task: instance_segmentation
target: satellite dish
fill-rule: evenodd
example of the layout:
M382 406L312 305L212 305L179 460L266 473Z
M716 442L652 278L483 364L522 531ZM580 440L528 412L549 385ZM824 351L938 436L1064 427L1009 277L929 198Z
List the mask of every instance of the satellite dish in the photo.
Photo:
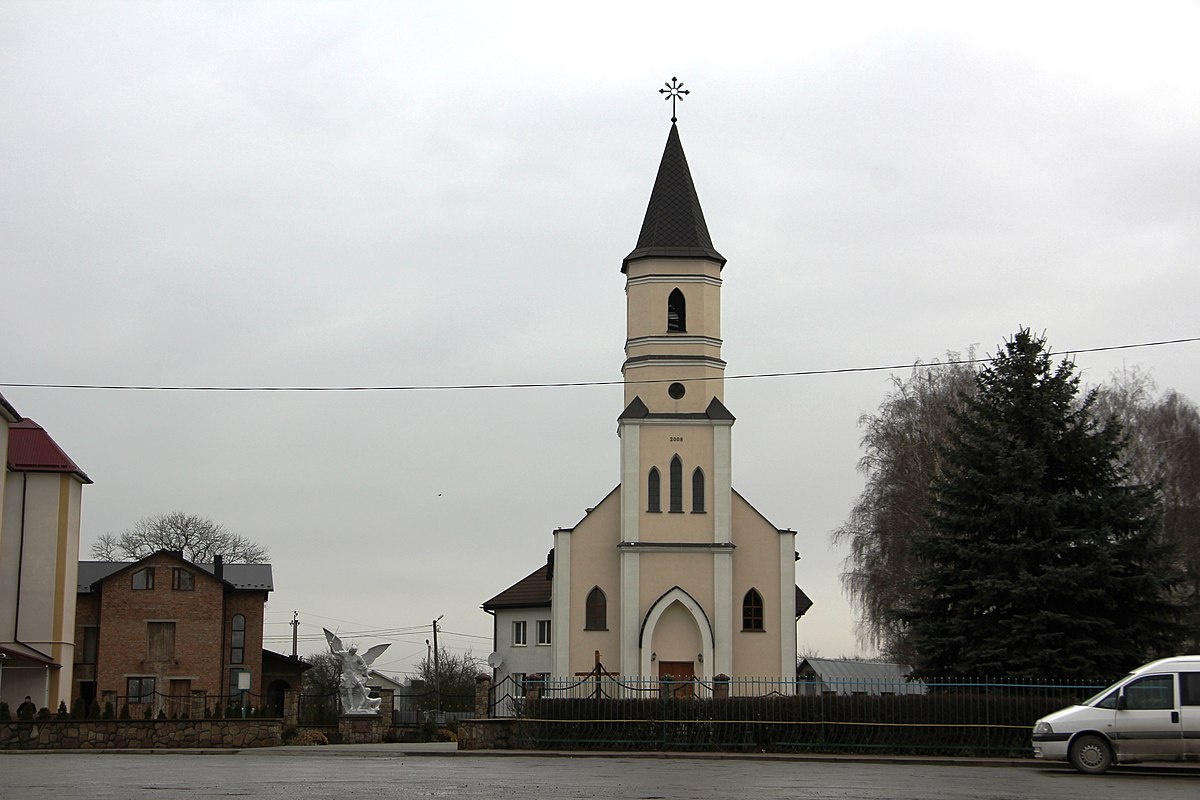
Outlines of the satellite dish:
M493 669L499 669L503 664L503 657L497 652L493 652L488 656L487 661L488 665Z

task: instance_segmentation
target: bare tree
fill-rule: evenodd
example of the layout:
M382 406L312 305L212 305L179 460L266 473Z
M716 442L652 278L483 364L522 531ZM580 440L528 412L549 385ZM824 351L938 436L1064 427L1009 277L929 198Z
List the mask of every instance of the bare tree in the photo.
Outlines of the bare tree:
M940 443L945 442L954 410L962 408L975 389L974 350L965 356L948 351L946 363L915 364L908 380L892 377L893 388L876 413L863 415L858 422L864 431L861 442L864 452L858 467L867 481L846 522L832 533L834 542L850 544L850 553L844 561L843 588L859 611L858 633L859 641L902 663L912 663L912 653L907 653L905 631L897 613L913 592L914 564L908 545L916 531L928 528L929 484L939 468Z
M1186 576L1183 588L1184 602L1192 608L1186 650L1192 653L1200 644L1200 413L1195 404L1173 389L1157 397L1154 381L1147 373L1135 367L1115 372L1097 392L1096 409L1105 416L1113 415L1121 422L1126 432L1125 461L1133 480L1141 485L1156 486L1159 492L1163 536L1175 551L1177 560Z
M429 692L441 692L441 710L469 710L473 708L476 679L478 675L490 672L484 663L470 652L459 654L452 654L442 646L435 663L428 655L417 666L417 678L424 681ZM429 696L422 705L432 708L436 700Z
M269 557L267 549L243 536L232 532L210 518L175 511L145 517L126 530L116 534L104 532L90 548L94 559L110 561L137 560L160 550L181 552L184 558L195 563L211 563L216 555L220 555L228 563L265 563Z

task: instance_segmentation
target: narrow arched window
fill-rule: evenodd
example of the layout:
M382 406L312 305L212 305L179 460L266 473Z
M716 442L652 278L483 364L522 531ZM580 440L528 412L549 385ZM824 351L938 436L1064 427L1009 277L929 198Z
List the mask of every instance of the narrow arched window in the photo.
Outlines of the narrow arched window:
M761 595L752 587L744 597L742 610L743 622L743 630L752 631L764 631L764 620L763 601Z
M585 614L585 630L607 630L606 617L606 597L603 591L597 586L590 591L586 599Z
M648 475L647 492L647 511L652 512L661 512L661 499L660 474L656 467L651 469Z
M669 294L667 305L667 332L686 332L686 309L684 296L680 289L676 288Z
M683 468L681 458L677 455L673 457L670 466L670 512L677 513L682 513L683 507L682 472Z
M702 469L698 467L693 473L692 478L692 513L701 513L705 512L705 477Z
M240 614L236 614L232 617L231 624L231 632L230 663L239 664L244 662L245 642L245 630L246 624L245 617Z

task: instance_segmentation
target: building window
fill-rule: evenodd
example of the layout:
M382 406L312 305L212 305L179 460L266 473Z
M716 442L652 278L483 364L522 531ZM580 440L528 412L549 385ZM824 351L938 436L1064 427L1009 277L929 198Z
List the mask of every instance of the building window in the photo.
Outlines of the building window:
M175 642L176 622L147 622L148 640L148 661L159 662L173 661L175 656Z
M661 483L660 474L656 467L651 469L648 475L647 494L648 501L647 508L648 512L658 513L661 512Z
M137 571L132 574L132 590L152 590L154 587L154 567L147 567Z
M180 591L194 591L194 575L190 571L180 568L174 568L172 572L172 589Z
M83 634L83 644L80 664L95 665L98 659L98 636L99 630L98 626L84 626L82 630Z
M537 645L547 645L551 644L551 620L537 620Z
M686 316L684 296L680 289L676 288L669 294L667 305L667 332L686 332Z
M683 467L681 459L677 455L673 457L670 466L670 494L669 498L670 506L670 512L675 513L682 513L683 508L682 474Z
M126 702L130 704L146 704L152 702L155 694L155 679L152 677L133 677L127 679L127 693Z
M702 469L698 467L693 473L692 480L692 513L705 513L705 477Z
M587 596L585 607L585 630L606 630L606 595L598 586L592 589Z
M526 621L513 621L513 645L518 646L527 646L527 625Z
M752 587L744 597L742 610L743 620L743 630L752 631L764 631L764 622L763 601L761 595Z
M238 664L243 663L244 659L245 637L245 617L240 614L236 614L232 617L231 624L231 638L230 663Z
M515 698L525 698L526 690L525 686L527 673L511 673L511 677L513 681L513 688L512 693Z

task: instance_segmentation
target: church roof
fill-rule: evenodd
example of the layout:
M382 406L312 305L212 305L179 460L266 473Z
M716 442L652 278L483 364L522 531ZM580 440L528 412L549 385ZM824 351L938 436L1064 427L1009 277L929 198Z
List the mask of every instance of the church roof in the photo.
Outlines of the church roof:
M56 443L43 428L31 419L25 418L20 421L9 423L8 469L18 472L52 472L72 474L83 484L92 484L91 480Z
M621 271L626 273L629 261L642 258L707 258L717 261L723 266L727 260L713 247L676 126L673 122L667 141L636 247L625 259Z
M551 582L549 565L543 565L532 573L484 603L482 607L486 610L502 608L551 606Z

